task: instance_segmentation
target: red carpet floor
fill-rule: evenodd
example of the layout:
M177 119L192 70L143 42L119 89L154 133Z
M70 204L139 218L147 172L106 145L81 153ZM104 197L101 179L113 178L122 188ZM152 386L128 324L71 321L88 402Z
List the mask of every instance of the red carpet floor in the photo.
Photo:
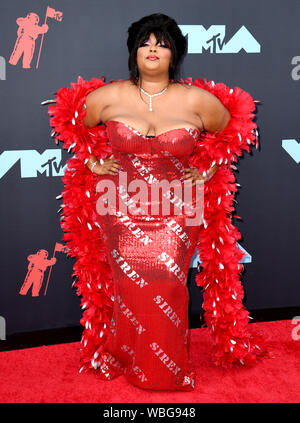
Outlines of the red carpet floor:
M300 340L293 339L292 332L298 334L290 319L282 321L252 323L251 326L263 332L267 340L273 356L259 363L254 367L249 369L243 368L225 369L215 366L210 360L210 351L212 344L212 340L207 328L191 329L191 358L195 366L197 373L194 392L176 392L164 391L158 392L140 389L129 384L123 375L110 381L103 381L98 378L96 371L92 373L79 373L79 342L10 351L0 352L0 397L2 403L123 403L153 403L157 402L172 403L298 403L300 399Z

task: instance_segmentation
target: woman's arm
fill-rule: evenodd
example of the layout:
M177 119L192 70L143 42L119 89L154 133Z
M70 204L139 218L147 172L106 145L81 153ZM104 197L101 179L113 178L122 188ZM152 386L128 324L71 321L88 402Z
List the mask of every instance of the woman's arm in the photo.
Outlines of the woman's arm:
M106 99L108 93L107 86L104 86L93 91L89 93L86 97L85 104L82 109L86 108L86 114L83 120L84 125L90 128L98 125L101 121L102 110L106 107L107 100Z
M99 96L98 92L100 88L98 88L87 95L85 104L84 105L82 109L86 108L86 114L83 120L84 125L90 128L95 126L99 124L101 120L100 117L99 111L99 107L98 105L102 98L102 95ZM87 161L86 165L91 171L91 168L92 164L96 162L97 160L96 156L92 155L91 155L88 162ZM102 93L102 89L106 88L105 87L101 87L101 95ZM94 168L98 166L98 162L94 167Z
M191 94L193 99L194 110L202 122L205 130L212 133L220 132L225 129L230 120L231 116L228 110L216 96L209 92L198 87L193 87L193 90Z
M86 114L83 120L84 125L91 128L97 125L102 122L103 116L103 112L109 105L113 100L116 93L116 88L117 88L115 84L110 84L99 88L89 93L86 97L86 101L84 106L86 109ZM86 163L88 169L99 175L108 174L115 174L119 168L119 166L116 161L113 157L113 155L102 161L105 163L101 164L100 163L95 155L91 155L89 159Z
M221 132L229 123L231 116L227 109L218 98L209 92L198 87L194 86L192 89L191 94L192 107L195 113L202 122L204 130L213 133ZM209 170L209 174L201 175L196 169L186 168L185 179L193 181L202 179L204 181L211 178L217 171L220 165L215 165Z

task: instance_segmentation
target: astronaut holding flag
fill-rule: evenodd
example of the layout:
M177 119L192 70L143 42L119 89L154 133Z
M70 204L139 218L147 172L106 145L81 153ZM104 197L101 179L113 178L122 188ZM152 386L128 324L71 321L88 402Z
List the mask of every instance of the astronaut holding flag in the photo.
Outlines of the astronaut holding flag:
M35 48L35 42L38 36L42 33L42 39L39 52L36 68L38 67L39 58L43 41L44 34L48 32L49 27L46 23L47 17L52 18L61 22L63 13L52 8L48 6L46 12L45 21L43 25L39 26L39 16L35 13L31 12L27 14L25 18L21 17L17 18L16 22L19 27L17 33L17 39L15 43L13 51L8 62L12 65L16 65L23 53L23 58L22 67L27 69L31 68L31 62L34 54Z
M47 290L52 267L56 263L55 252L63 252L68 253L69 249L68 247L56 242L54 250L53 257L48 260L48 251L43 249L38 250L37 254L31 254L27 257L28 263L28 271L26 275L25 279L19 292L22 295L26 295L30 287L32 287L32 296L35 297L39 296L40 291L43 281L45 272L48 266L50 267L45 290L44 295L46 295Z

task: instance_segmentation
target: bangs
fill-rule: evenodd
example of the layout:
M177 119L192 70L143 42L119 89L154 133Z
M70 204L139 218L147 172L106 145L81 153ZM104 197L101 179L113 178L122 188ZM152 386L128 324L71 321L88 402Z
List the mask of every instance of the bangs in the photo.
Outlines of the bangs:
M153 33L155 36L157 43L159 43L164 42L167 47L170 48L171 48L171 41L167 33L165 33L160 29L149 29L147 32L142 35L140 39L137 43L138 48L145 42L150 38L150 34Z

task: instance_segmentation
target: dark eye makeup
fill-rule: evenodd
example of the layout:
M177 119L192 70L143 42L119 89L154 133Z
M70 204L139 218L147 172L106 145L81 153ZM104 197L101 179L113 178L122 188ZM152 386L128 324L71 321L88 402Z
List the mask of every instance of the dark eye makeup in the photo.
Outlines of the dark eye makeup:
M146 41L142 43L141 43L139 47L141 47L147 45L147 41ZM162 44L162 42L159 43L162 47L167 48L168 48L167 44Z

